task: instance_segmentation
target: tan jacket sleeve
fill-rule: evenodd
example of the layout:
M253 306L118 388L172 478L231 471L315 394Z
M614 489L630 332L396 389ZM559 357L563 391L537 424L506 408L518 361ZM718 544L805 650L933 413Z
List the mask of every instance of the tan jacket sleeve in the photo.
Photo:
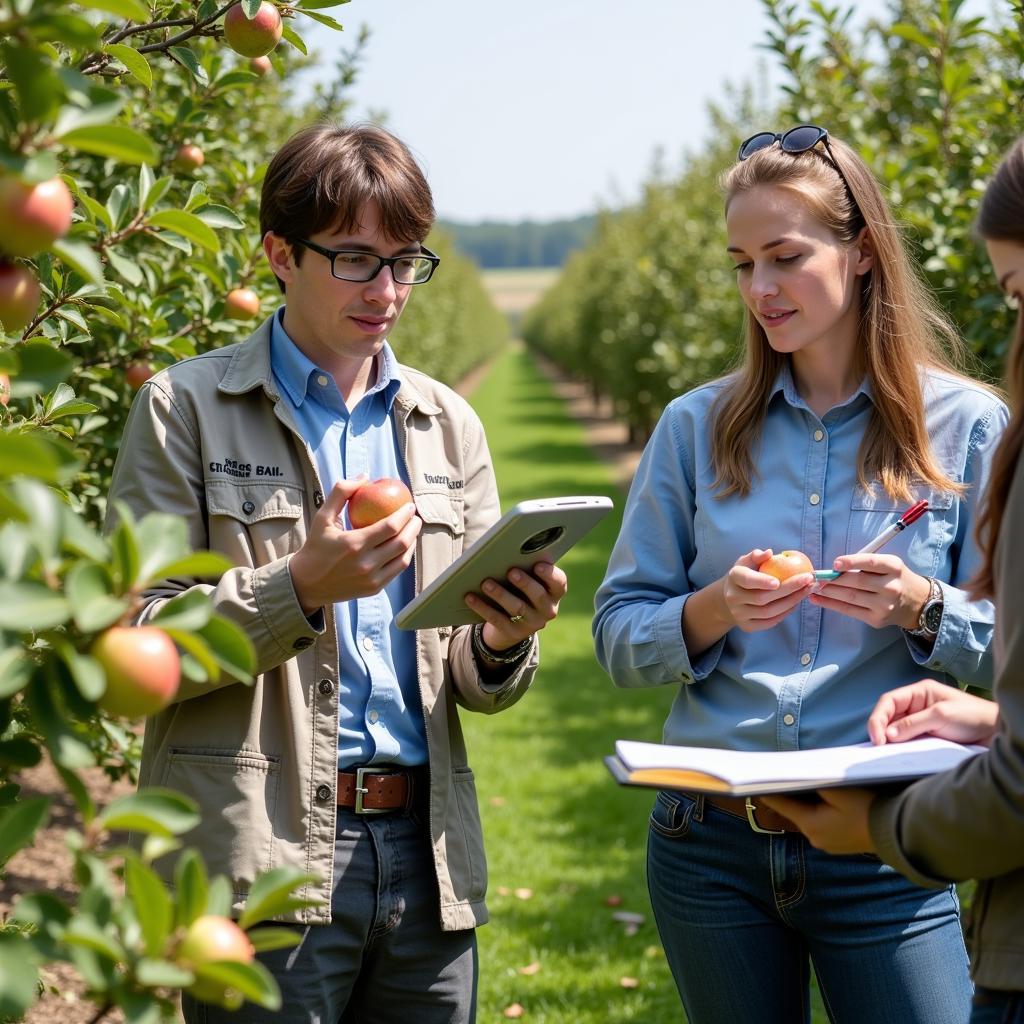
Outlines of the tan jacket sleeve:
M1019 529L1024 517L1024 457L1020 458L1003 517L996 562L995 696L1000 708L1000 730L989 751L947 773L921 780L895 796L875 800L871 813L871 832L880 856L914 881L931 886L971 878L992 878L1024 868L1024 591L1019 584L1024 574L1024 536Z
M116 502L123 502L137 519L153 511L174 514L185 521L191 546L199 551L209 546L200 436L184 410L176 406L170 388L152 380L141 388L131 409L114 469L108 506L107 529L112 528L117 517ZM317 632L303 613L293 588L288 567L289 554L257 568L247 566L230 569L215 584L193 579L170 579L143 594L144 606L136 618L138 624L149 620L172 598L195 589L210 596L216 612L235 621L247 634L255 649L257 674L263 673L290 659L311 643ZM218 683L191 684L184 678L176 700L183 700L235 682L224 676Z
M531 652L521 661L510 667L510 673L504 679L484 681L471 648L471 626L461 626L454 629L449 648L450 671L457 702L468 710L491 713L505 709L520 700L533 681L539 664L539 639L535 636ZM465 485L465 547L469 548L500 516L500 506L491 458L482 426L475 414L469 413L466 420L463 441L466 472Z

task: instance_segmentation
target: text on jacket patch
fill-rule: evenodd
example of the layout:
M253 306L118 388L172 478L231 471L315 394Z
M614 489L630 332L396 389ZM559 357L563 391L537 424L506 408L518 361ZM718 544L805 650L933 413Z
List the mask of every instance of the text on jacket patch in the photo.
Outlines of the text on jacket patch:
M210 473L224 473L231 476L247 478L252 476L263 477L279 477L283 475L280 467L267 465L245 463L232 459L226 459L222 462L210 461L209 466Z
M460 479L453 481L446 475L434 475L424 473L424 481L429 484L443 484L452 490L461 490L464 486L464 481Z

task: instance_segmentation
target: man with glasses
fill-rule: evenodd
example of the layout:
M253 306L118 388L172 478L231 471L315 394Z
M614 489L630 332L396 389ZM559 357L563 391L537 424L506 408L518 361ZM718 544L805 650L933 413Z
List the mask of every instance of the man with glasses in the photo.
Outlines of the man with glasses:
M298 947L259 954L282 988L283 1007L272 1014L247 1005L239 1016L183 996L186 1021L467 1023L475 1019L476 925L485 922L486 871L476 796L456 708L494 713L516 702L534 678L538 659L537 631L555 616L567 583L561 570L544 562L467 598L480 624L408 633L394 628L393 615L491 525L500 511L483 427L467 403L442 384L398 362L387 340L415 285L428 283L440 260L422 244L435 218L430 189L405 145L380 127L316 125L291 137L268 166L261 197L262 246L286 301L248 340L179 363L151 378L134 401L110 495L138 516L157 509L185 519L193 546L221 551L236 565L213 584L176 577L145 596L144 622L172 597L199 589L248 632L257 653L256 685L183 683L175 704L148 721L140 783L169 785L197 800L204 823L191 837L212 872L228 875L239 908L258 873L278 866L295 866L316 876L303 893L313 904L283 917L297 931ZM350 528L345 505L361 483L381 476L404 480L415 501L362 529Z

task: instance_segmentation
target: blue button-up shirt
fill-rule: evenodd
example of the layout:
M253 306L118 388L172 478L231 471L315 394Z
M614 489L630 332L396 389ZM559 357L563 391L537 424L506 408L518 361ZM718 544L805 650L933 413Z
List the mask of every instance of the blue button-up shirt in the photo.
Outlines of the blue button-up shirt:
M369 764L419 765L428 760L416 665L415 634L395 628L392 617L414 596L414 576L411 566L374 596L335 603L334 610L339 646L339 767ZM315 365L291 340L282 326L283 306L274 317L271 342L271 365L283 399L290 406L302 436L311 449L325 494L339 481L365 473L372 479L391 476L409 482L389 411L400 385L396 360L386 342L377 361L377 380L350 412L330 374Z
M747 496L715 497L710 435L711 407L723 384L715 381L673 401L665 411L643 455L628 498L621 531L596 601L594 629L598 658L618 686L681 684L664 729L664 742L737 749L780 750L840 745L866 740L866 718L881 692L926 677L991 684L992 602L970 602L963 588L981 563L973 527L994 448L1007 421L1007 408L992 392L970 382L937 372L924 373L927 427L934 451L947 475L968 485L963 498L922 487L914 498L928 498L930 511L883 548L883 553L900 556L913 572L939 580L945 601L940 631L933 645L892 626L879 629L804 601L775 628L750 634L733 627L716 645L691 657L682 636L682 611L690 595L725 575L739 557L754 548L801 549L817 567L830 568L837 555L855 552L897 519L911 502L894 500L876 484L869 492L857 483L857 454L874 405L869 384L819 418L797 394L788 366L776 381L760 439L752 453L757 475Z

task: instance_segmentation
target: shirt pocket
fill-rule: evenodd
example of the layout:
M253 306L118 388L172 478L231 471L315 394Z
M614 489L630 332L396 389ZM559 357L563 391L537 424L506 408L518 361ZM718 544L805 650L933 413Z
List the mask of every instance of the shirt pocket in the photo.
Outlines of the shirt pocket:
M856 553L896 521L916 501L927 500L929 509L918 519L909 525L880 549L879 553L897 555L913 571L925 576L934 576L956 534L957 506L953 494L925 486L914 487L910 500L894 498L877 483L869 490L859 485L854 487L845 553Z
M422 521L420 542L424 557L425 579L431 579L462 554L465 530L463 498L439 493L422 493L415 496L417 512Z
M297 548L306 537L303 515L303 491L301 487L282 483L215 480L205 483L211 548L225 554L238 564L265 565Z
M254 751L230 749L171 747L161 784L184 794L196 802L202 821L185 839L199 848L211 876L220 873L229 877L235 896L244 896L259 873L270 869L272 865L280 770L280 760Z

